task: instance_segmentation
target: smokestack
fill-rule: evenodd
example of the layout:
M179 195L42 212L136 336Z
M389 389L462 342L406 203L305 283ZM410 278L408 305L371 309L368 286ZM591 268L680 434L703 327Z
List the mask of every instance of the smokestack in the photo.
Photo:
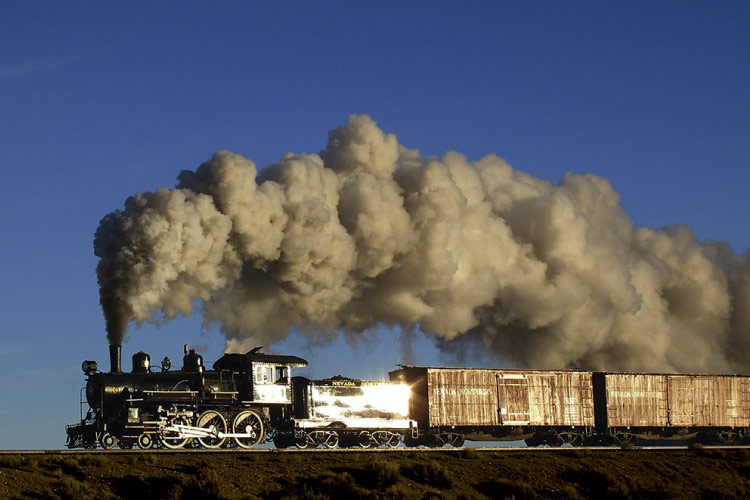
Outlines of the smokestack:
M110 354L111 368L111 373L121 373L121 345L109 345Z

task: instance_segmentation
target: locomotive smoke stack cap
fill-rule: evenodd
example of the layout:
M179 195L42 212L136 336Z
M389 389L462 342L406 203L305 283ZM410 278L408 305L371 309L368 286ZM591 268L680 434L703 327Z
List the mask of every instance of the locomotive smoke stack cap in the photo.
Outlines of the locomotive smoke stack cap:
M111 368L111 373L121 373L121 345L117 344L118 345L109 345L110 354Z

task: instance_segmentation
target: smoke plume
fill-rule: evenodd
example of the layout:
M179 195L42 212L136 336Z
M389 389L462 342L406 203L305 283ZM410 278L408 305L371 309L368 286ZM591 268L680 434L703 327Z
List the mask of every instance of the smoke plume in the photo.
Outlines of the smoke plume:
M182 171L175 188L137 194L101 220L94 242L101 299L110 341L119 344L131 322L161 320L189 314L198 306L207 322L219 322L230 348L273 343L284 338L291 329L326 338L341 330L351 335L381 325L419 328L451 350L479 345L506 361L533 368L577 367L609 370L748 371L750 364L750 254L735 254L727 244L699 242L687 226L654 229L634 226L619 205L619 197L607 180L594 175L565 174L559 186L516 170L494 154L473 162L453 151L438 159L404 147L366 115L354 115L330 133L328 145L320 154L286 154L281 160L258 171L249 159L223 150L193 171Z

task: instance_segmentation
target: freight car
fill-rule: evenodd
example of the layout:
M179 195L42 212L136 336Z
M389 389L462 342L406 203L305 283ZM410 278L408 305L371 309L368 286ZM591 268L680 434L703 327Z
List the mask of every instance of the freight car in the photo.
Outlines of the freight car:
M172 449L187 447L217 448L230 446L250 448L271 439L277 447L298 446L397 446L405 436L417 435L416 423L406 416L410 389L404 383L366 382L340 378L313 382L303 377L292 377L292 369L307 366L306 360L293 356L280 356L261 353L258 348L243 354L226 354L213 364L213 370L206 370L201 356L186 346L181 370L172 370L168 357L161 362L161 370L152 368L149 354L139 352L133 356L133 367L130 373L121 372L121 346L110 346L110 373L99 372L97 362L84 361L82 368L88 379L86 386L81 392L81 422L66 427L68 448L122 447L146 449L156 445ZM84 417L83 410L87 403L89 408Z
M738 444L750 437L750 377L742 375L715 375L620 373L594 373L592 379L595 398L597 427L614 443L628 443L638 439L671 439L684 440L693 439L703 443Z
M404 381L412 387L408 414L417 421L421 432L415 443L430 446L461 445L464 439L499 440L525 440L528 445L627 444L637 439L652 440L662 439L695 440L706 443L738 444L750 438L750 377L741 375L697 375L538 370L511 370L402 366L389 374L392 380Z
M410 416L416 420L422 432L416 444L431 446L441 446L446 443L456 446L463 444L464 439L481 440L526 440L529 445L547 444L556 445L567 443L578 445L590 440L595 433L594 406L591 373L576 371L506 370L403 366L398 370L389 373L391 380L405 381L413 388L410 403Z

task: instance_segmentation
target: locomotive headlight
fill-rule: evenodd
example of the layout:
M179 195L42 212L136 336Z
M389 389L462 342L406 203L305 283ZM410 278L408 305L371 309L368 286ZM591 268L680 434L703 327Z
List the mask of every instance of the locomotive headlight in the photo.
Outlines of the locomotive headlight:
M98 368L96 361L93 361L87 360L82 363L82 368L83 372L87 375L90 375L96 372Z

